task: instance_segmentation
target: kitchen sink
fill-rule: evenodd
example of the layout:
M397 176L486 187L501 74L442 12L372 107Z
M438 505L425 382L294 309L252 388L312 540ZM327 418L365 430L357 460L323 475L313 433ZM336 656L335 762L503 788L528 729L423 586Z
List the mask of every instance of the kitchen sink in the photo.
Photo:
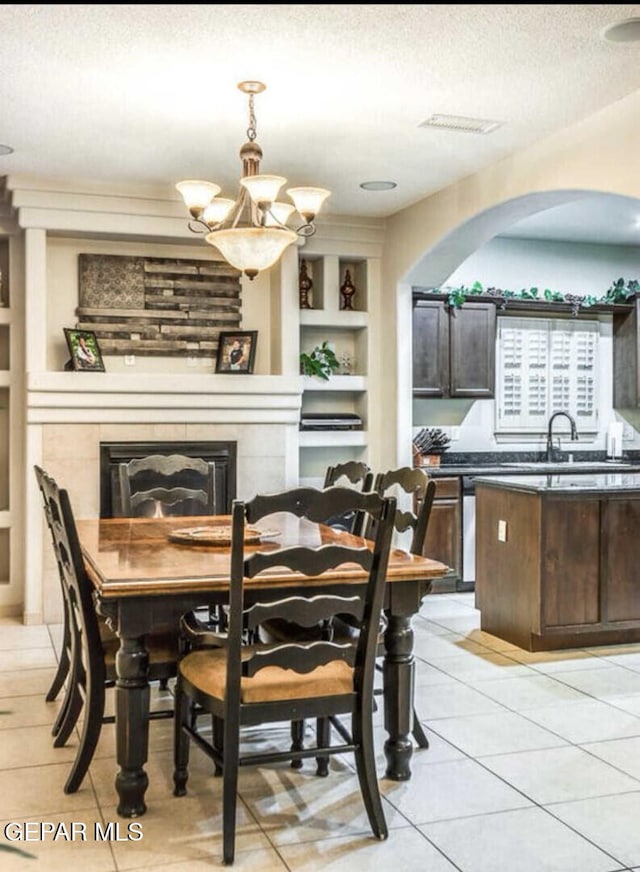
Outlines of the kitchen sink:
M542 471L553 470L559 473L565 473L570 474L572 470L579 469L599 470L606 471L629 468L632 464L620 461L562 461L552 462L546 461L534 462L511 462L503 463L502 466L517 469L538 470Z

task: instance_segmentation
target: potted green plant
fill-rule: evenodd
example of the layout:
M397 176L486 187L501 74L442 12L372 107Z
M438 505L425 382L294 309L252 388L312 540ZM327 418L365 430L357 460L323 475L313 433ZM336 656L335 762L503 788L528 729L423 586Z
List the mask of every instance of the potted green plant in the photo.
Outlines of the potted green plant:
M329 345L326 339L321 345L317 346L309 353L304 352L300 354L300 361L302 374L310 376L315 376L324 380L329 380L330 376L339 369L340 365L338 360L333 350Z

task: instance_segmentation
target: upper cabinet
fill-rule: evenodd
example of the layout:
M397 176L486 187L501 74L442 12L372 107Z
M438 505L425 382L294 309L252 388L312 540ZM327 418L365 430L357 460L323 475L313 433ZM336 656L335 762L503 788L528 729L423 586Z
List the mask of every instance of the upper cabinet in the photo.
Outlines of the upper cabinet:
M414 295L413 306L413 391L415 396L427 398L490 398L494 397L495 373L496 308L494 303L469 301L459 308L450 307L445 300L434 295Z
M640 405L640 297L636 297L633 301L631 307L619 313L614 313L613 322L613 406L617 409L634 409Z

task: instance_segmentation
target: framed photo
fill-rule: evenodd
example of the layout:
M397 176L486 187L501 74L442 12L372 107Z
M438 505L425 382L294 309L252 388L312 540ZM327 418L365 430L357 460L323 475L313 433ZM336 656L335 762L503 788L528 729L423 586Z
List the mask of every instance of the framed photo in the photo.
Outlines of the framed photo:
M233 332L220 332L216 365L216 372L241 373L253 373L258 331L233 331Z
M99 347L96 335L93 331L64 328L65 337L71 357L65 368L77 371L106 371Z

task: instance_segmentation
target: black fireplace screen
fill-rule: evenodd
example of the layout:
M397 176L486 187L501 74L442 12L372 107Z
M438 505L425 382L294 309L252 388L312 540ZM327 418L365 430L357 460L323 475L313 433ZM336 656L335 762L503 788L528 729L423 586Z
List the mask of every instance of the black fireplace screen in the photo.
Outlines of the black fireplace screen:
M232 502L236 495L236 442L172 442L162 441L160 442L106 442L100 444L100 518L118 517L120 502L119 464L153 455L170 455L177 454L193 458L199 458L215 465L215 514L230 514Z

